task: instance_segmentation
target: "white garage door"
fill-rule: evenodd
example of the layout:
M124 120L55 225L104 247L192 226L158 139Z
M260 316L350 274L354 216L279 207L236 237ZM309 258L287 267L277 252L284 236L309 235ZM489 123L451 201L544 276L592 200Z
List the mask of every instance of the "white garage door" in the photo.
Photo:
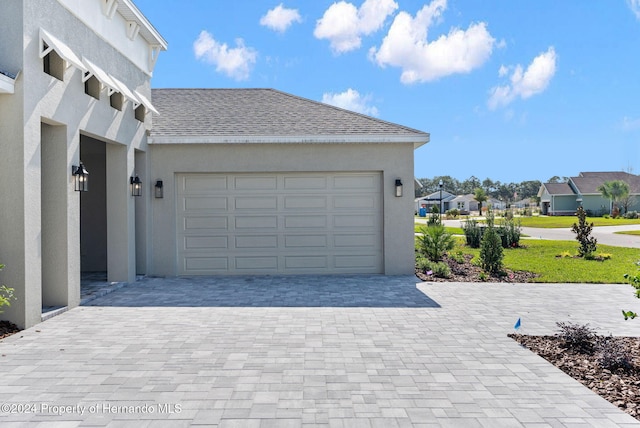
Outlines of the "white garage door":
M177 258L179 275L252 274L366 273L383 273L382 234L383 225L382 214L381 172L363 172L356 173L177 174Z

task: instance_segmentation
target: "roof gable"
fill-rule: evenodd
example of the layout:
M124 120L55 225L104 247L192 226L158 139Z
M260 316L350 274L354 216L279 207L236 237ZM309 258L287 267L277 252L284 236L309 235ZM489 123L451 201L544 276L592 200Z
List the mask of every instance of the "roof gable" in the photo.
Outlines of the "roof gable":
M424 132L296 96L272 89L152 89L153 103L160 114L153 116L152 143L173 142L313 142L317 141L336 142L411 142L419 146L429 141L429 134Z

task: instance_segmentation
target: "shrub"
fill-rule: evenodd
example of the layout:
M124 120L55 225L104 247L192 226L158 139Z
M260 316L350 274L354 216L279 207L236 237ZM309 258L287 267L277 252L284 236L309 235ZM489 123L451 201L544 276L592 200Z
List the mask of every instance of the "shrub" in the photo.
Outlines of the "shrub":
M432 205L431 209L430 214L427 220L427 226L432 226L441 225L441 217L439 213L439 209L436 205Z
M462 226L465 236L467 245L472 248L479 248L481 241L483 233L483 228L479 226L478 222L472 219L465 222Z
M423 273L427 273L436 277L447 278L450 276L451 272L449 267L446 263L442 262L434 262L425 257L419 257L416 262L417 268L423 272Z
M624 274L624 277L635 290L635 297L640 298L640 275L634 275ZM625 320L631 319L635 319L638 315L638 314L632 311L628 311L622 310L623 315ZM640 264L638 261L637 265Z
M450 256L456 263L460 264L464 264L466 260L462 251L460 250L458 250L454 255L450 255Z
M455 246L455 241L452 235L447 232L444 226L440 225L435 225L431 226L420 228L421 236L417 237L419 253L432 261L437 262L441 260L445 254Z
M6 306L10 306L12 300L16 300L14 297L14 288L9 288L4 285L0 285L0 313L3 313L2 307ZM4 269L4 265L0 263L0 271Z
M495 229L494 224L494 218L492 213L490 210L487 214L487 227L484 233L481 241L480 252L481 265L482 269L491 274L494 274L502 271L503 250L502 241Z
M626 346L612 339L612 337L605 337L600 340L598 344L597 357L598 363L602 368L613 371L620 369L626 371L632 370L634 366L631 354L630 353Z
M593 223L588 224L586 220L586 212L582 207L578 207L576 214L578 217L578 224L574 223L571 230L577 235L576 238L580 244L578 251L578 255L587 259L593 259L593 254L597 248L597 242L596 238L590 236L593 227Z
M506 217L499 226L497 230L498 235L500 236L503 248L509 248L518 247L521 235L521 221L513 218L513 215Z
M625 212L624 218L629 219L638 219L638 212L636 211L630 211L626 213Z
M556 324L559 330L558 336L564 341L565 347L581 353L592 354L595 347L597 336L595 330L591 329L588 324L582 325L571 323L557 322Z
M447 210L446 213L445 212L447 218L451 218L455 219L459 217L460 213L459 210L454 208L454 209Z

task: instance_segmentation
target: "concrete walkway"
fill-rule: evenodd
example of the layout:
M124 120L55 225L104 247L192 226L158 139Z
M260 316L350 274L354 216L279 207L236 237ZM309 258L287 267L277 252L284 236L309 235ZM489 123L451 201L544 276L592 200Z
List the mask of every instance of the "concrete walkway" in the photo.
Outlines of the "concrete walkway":
M620 309L640 306L628 285L481 284L429 283L416 284L416 277L365 277L302 277L145 279L62 314L0 342L0 426L136 426L296 427L300 426L371 427L591 427L640 426L640 423L507 337L519 317L525 334L553 334L556 321L589 322L602 333L640 336L640 323L621 319Z

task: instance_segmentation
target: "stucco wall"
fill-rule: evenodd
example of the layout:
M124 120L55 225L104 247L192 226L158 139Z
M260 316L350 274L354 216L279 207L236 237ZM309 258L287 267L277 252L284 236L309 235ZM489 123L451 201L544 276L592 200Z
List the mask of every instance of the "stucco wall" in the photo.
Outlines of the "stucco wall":
M146 150L146 128L150 126L150 114L146 123L135 120L132 102L127 102L121 112L112 108L104 90L99 101L85 93L81 71L73 67L67 69L61 81L43 72L43 63L40 54L39 29L43 28L64 43L79 57L85 57L129 86L150 98L149 76L118 50L85 25L58 1L33 1L7 0L2 2L0 24L3 34L0 40L0 67L7 67L12 73L17 64L21 72L13 95L0 95L0 183L0 240L5 246L0 249L0 262L8 265L0 278L3 283L16 289L17 301L2 315L22 327L33 325L41 320L42 267L52 264L42 258L42 225L51 228L57 227L42 220L42 165L53 160L43 155L41 123L65 127L66 134L66 152L62 154L62 167L56 159L54 168L64 168L64 181L57 184L56 202L62 205L66 217L59 226L68 236L58 249L48 249L48 254L66 253L68 272L65 288L72 294L62 297L71 307L79 302L80 260L79 194L73 190L71 166L80 162L80 133L92 136L107 144L122 147L114 160L118 176L112 177L114 198L110 210L120 214L119 234L123 229L128 238L116 237L120 247L112 250L118 257L112 262L120 269L117 280L135 278L135 261L134 202L129 193L128 177L134 172L134 149ZM96 13L100 13L100 2L92 0ZM59 214L59 206L53 208Z
M150 146L150 183L160 180L164 181L164 198L151 200L151 216L152 220L149 247L151 251L148 274L164 276L176 276L176 204L175 174L191 172L255 172L338 171L382 171L384 210L384 273L389 275L414 273L413 190L413 143L403 144L211 144L168 145L160 144ZM404 196L400 198L394 196L396 178L400 178L404 185Z

